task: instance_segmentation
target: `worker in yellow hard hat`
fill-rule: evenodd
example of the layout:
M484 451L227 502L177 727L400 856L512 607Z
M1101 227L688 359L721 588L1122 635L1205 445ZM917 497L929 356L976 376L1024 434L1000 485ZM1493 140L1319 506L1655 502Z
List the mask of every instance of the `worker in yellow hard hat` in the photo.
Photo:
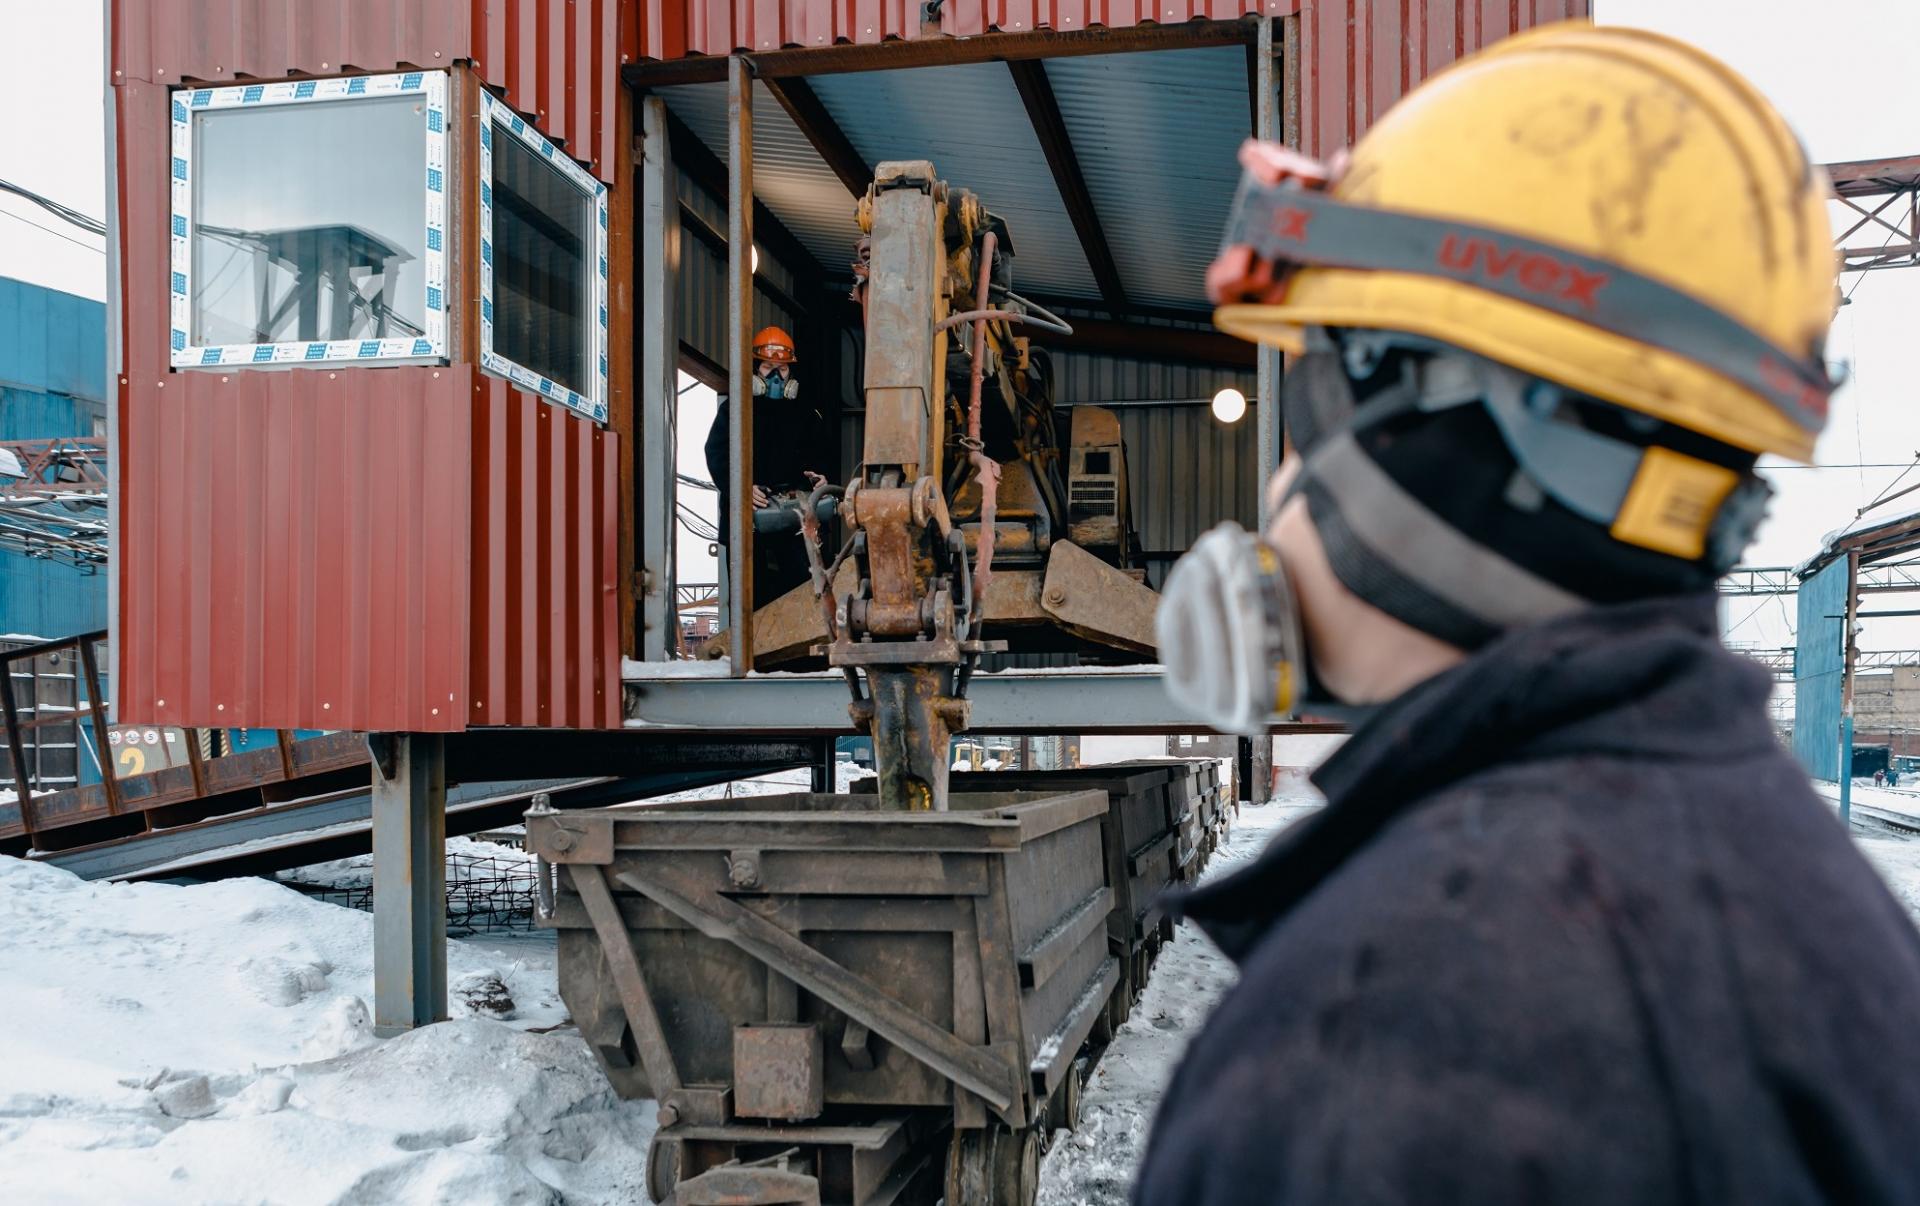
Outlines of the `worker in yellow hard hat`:
M1383 116L1343 162L1324 167L1272 145L1245 148L1242 191L1209 283L1224 330L1293 352L1280 398L1291 448L1270 490L1263 533L1216 528L1174 568L1158 616L1169 693L1221 729L1261 736L1285 714L1346 715L1356 731L1314 775L1327 804L1248 867L1177 903L1241 968L1165 1094L1134 1193L1136 1204L1919 1202L1920 936L1772 733L1769 673L1721 646L1713 585L1749 545L1768 498L1756 456L1810 457L1833 387L1823 356L1836 279L1824 177L1768 102L1722 64L1670 38L1578 22L1512 37L1443 71Z
M753 337L754 372L750 380L754 405L754 478L747 501L757 513L773 509L819 485L839 463L836 417L814 396L801 401L794 339L782 328L768 325ZM785 530L755 540L755 606L766 603L809 580L809 569L804 546ZM726 506L736 505L730 492L729 451L730 409L728 397L722 395L705 446L709 472ZM727 545L727 523L720 524L721 546Z

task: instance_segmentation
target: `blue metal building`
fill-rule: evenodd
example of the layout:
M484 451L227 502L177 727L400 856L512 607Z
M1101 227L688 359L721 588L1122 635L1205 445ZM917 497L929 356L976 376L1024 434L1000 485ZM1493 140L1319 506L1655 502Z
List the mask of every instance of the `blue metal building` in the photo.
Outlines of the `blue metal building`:
M0 442L105 435L106 314L103 303L0 277ZM54 638L105 628L107 619L107 576L97 568L82 568L0 547L0 634Z
M1797 596L1798 609L1794 669L1795 702L1793 740L1794 753L1812 778L1837 782L1839 773L1845 656L1845 621L1849 566L1844 555L1802 580Z

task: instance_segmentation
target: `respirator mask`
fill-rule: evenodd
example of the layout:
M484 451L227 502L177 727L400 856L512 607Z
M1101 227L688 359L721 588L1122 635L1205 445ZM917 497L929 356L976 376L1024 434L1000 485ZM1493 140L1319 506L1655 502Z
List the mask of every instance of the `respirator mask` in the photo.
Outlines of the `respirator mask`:
M1249 737L1263 735L1274 720L1291 716L1308 704L1316 715L1357 721L1374 709L1346 704L1323 694L1310 673L1297 594L1285 573L1278 550L1261 537L1228 520L1205 533L1175 565L1165 583L1156 616L1156 631L1166 690L1175 703L1216 730ZM1354 408L1350 387L1332 345L1321 339L1313 352L1299 360L1281 385L1284 422L1297 452L1304 452L1352 419Z
M1204 534L1175 566L1166 582L1155 621L1167 693L1177 704L1220 731L1253 737L1264 733L1274 717L1290 714L1298 706L1305 684L1305 655L1297 600L1282 570L1278 550L1237 524L1226 521Z
M1354 595L1403 624L1462 650L1476 650L1505 632L1593 606L1594 600L1449 523L1383 468L1366 449L1393 445L1411 422L1469 406L1484 416L1511 474L1495 503L1519 512L1536 512L1550 504L1571 523L1590 525L1627 556L1661 554L1700 577L1700 590L1738 561L1764 515L1770 491L1762 479L1593 426L1572 391L1439 342L1389 331L1306 329L1305 349L1282 382L1280 406L1299 466L1280 505L1303 495L1333 573ZM1274 548L1230 522L1208 532L1176 566L1165 584L1156 624L1167 690L1175 702L1220 731L1256 736L1275 720L1299 713L1357 722L1379 708L1330 699L1311 673L1296 593Z

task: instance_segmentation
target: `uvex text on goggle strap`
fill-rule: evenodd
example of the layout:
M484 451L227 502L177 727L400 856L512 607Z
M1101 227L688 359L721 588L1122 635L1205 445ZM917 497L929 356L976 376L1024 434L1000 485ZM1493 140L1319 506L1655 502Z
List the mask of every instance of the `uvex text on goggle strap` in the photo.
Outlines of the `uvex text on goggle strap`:
M1755 392L1806 431L1817 433L1823 425L1834 384L1817 358L1789 353L1735 319L1689 295L1622 266L1539 241L1454 220L1346 204L1311 188L1298 175L1270 184L1248 171L1243 177L1218 261L1208 279L1217 301L1275 302L1286 271L1305 266L1415 274L1461 283L1534 306L1690 360ZM1236 267L1243 276L1243 289L1235 296L1219 297L1219 289L1233 290ZM1255 258L1276 266L1282 276L1272 277Z

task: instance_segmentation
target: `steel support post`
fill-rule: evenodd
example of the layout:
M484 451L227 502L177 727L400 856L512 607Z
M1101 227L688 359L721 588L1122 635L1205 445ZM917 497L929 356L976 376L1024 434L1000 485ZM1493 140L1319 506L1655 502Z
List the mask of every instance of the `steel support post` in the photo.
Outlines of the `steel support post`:
M638 426L639 436L642 543L641 659L651 661L668 660L676 647L673 606L677 479L678 342L676 321L681 228L677 177L671 157L665 101L651 95L640 100L641 254L644 269L640 286L641 335L639 372L642 413Z
M1854 701L1855 669L1858 651L1855 634L1858 598L1859 553L1857 549L1848 552L1843 644L1844 660L1842 714L1839 737L1840 745L1837 771L1839 783L1839 814L1844 829L1850 830L1850 805L1854 735Z
M1256 430L1258 442L1258 506L1265 526L1267 487L1277 469L1282 453L1284 432L1277 396L1283 372L1281 351L1263 344L1256 349ZM1276 49L1277 19L1263 16L1257 25L1254 113L1255 138L1279 142L1283 136L1278 91ZM1264 791L1255 802L1265 800Z
M752 330L754 294L752 266L753 228L752 155L752 73L746 58L736 55L728 59L728 241L730 469L731 498L721 499L728 528L728 649L733 676L745 676L752 668L752 617L754 608L752 504L753 466Z
M1250 754L1250 779L1248 798L1253 805L1266 804L1272 799L1274 770L1273 737L1268 734L1252 739Z
M816 739L816 748L810 764L813 793L824 794L835 792L837 785L837 741L835 737L828 736Z
M372 787L373 892L375 925L375 1031L385 1036L447 1018L445 835L446 778L444 741L440 735L398 734L374 738L375 756Z

